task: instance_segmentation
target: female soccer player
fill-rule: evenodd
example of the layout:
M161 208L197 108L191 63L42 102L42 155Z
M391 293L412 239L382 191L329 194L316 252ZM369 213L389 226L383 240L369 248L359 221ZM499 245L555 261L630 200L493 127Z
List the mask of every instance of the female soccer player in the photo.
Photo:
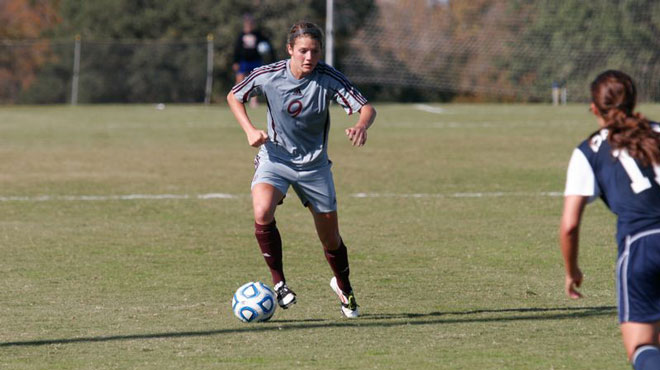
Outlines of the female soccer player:
M582 284L583 276L578 264L579 229L584 205L599 196L617 217L617 229L618 255L616 284L617 289L619 320L625 349L634 369L660 369L659 335L660 331L660 126L648 120L634 110L636 102L636 88L631 78L621 71L609 70L599 75L591 84L592 101L590 108L601 128L574 150L568 168L563 213L560 228L560 243L565 265L565 291L570 298L580 298L581 294L575 289Z
M363 146L367 139L367 130L376 118L375 110L345 76L332 67L320 61L324 35L319 27L311 23L300 22L293 25L288 34L287 49L291 58L258 68L232 89L227 98L230 107L238 122L246 134L249 145L261 148L255 159L256 170L252 183L252 196L256 238L271 273L279 304L283 308L287 308L296 302L296 294L287 286L282 265L282 244L274 216L277 205L283 201L289 186L293 187L304 206L310 209L327 260L334 274L330 284L339 297L343 315L349 318L358 317L358 307L349 279L349 266L346 247L339 233L335 190L327 148L330 123L329 108L333 100L343 107L348 114L359 112L359 121L345 132L354 146ZM267 133L254 127L245 109L245 104L251 96L263 95L267 102Z

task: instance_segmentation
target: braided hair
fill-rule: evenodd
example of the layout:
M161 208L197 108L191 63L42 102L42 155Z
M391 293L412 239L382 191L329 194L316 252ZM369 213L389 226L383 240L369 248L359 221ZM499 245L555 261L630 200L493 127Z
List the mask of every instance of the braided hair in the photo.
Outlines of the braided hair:
M626 149L631 157L635 158L643 165L660 164L660 134L652 129L649 121L641 113L634 113L637 95L636 87L631 77L621 71L613 70L607 70L596 77L591 86L592 100L598 112L605 122L605 128L609 129L608 141L613 149Z

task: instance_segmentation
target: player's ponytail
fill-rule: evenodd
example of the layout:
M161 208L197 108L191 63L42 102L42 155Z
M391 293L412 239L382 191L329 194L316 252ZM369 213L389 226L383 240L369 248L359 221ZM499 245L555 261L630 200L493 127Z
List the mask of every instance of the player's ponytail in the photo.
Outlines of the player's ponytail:
M639 160L642 165L660 164L660 133L655 132L651 127L649 122L642 114L633 112L636 104L636 90L633 80L626 74L616 70L609 70L602 73L592 82L591 87L592 100L600 115L605 120L605 127L609 130L608 141L613 149L626 149L630 156Z

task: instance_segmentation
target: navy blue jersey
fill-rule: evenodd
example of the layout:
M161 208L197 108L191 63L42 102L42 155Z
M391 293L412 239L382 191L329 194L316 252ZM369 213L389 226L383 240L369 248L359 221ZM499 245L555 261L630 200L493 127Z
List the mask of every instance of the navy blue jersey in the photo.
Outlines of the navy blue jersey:
M660 228L660 166L643 166L636 160L631 157L626 150L613 150L607 140L608 134L608 129L601 129L579 145L575 150L571 159L568 170L565 195L572 195L589 196L592 200L599 196L617 217L617 239L620 249L626 236L634 235L647 230ZM652 123L654 130L659 131L658 124Z

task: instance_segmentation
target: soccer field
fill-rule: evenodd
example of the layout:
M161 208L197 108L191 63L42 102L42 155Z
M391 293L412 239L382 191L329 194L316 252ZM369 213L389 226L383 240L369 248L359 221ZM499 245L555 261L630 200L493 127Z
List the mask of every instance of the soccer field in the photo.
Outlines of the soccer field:
M244 134L226 107L173 105L157 111L152 105L90 106L0 107L0 369L298 369L615 369L628 368L617 325L614 285L614 218L599 200L587 209L582 229L581 267L585 275L583 300L571 301L563 294L563 270L557 239L566 166L573 148L597 127L585 104L556 108L546 105L428 105L374 104L379 113L365 148L352 147L342 132L356 120L334 106L329 150L338 194L340 230L349 250L352 278L362 317L351 321L341 318L337 299L328 284L331 275L309 215L292 191L276 214L284 245L284 265L289 285L298 295L298 303L289 310L278 310L269 323L241 324L230 311L233 291L247 281L260 280L270 284L270 275L254 239L249 189L256 150L248 146ZM660 105L642 105L639 110L651 117L660 117ZM264 123L265 107L248 111L255 122Z

